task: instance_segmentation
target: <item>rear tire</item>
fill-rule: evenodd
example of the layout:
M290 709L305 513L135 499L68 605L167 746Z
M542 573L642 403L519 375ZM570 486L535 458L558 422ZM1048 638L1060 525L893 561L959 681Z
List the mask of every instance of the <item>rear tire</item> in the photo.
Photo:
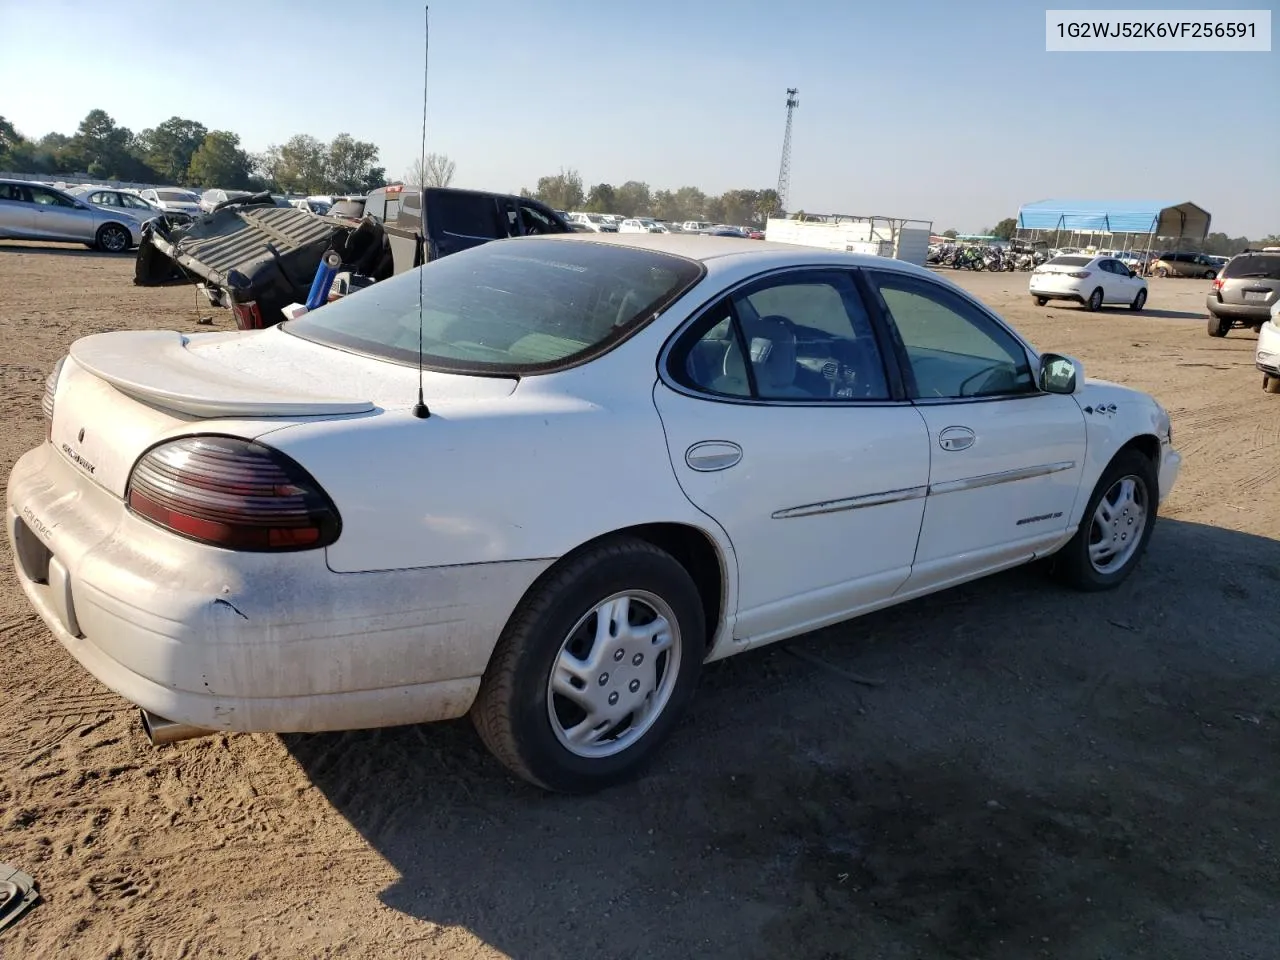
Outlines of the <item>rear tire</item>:
M1044 297L1034 297L1037 306L1044 307L1048 303L1048 299Z
M1140 290L1134 300L1130 305L1130 310L1137 312L1142 310L1145 304L1147 298L1147 294L1146 290Z
M1221 318L1211 314L1208 319L1207 324L1207 331L1210 337L1225 337L1229 330L1231 329L1232 323L1229 319Z
M1054 557L1052 568L1055 576L1077 589L1088 592L1111 589L1120 585L1132 572L1144 554L1157 518L1158 502L1158 478L1152 462L1137 450L1127 449L1120 452L1103 472L1087 504L1076 534ZM1098 512L1104 497L1121 499L1117 493L1125 481L1133 481L1137 511L1124 512L1123 503L1112 523L1104 523ZM1091 551L1114 546L1111 558L1120 560L1110 567L1091 558ZM1130 543L1122 539L1126 533L1137 540Z
M1162 267L1156 270L1156 276L1162 278L1167 278L1168 274L1167 269Z
M1263 387L1264 391L1270 394L1280 394L1280 377L1273 377L1269 375L1264 375L1263 380Z
M100 251L110 253L122 253L127 251L131 244L131 237L128 231L116 224L106 224L99 229L96 235L96 246Z
M1091 312L1098 312L1101 308L1103 304L1103 290L1099 287L1092 292L1085 304L1087 310Z
M470 715L483 742L501 763L521 778L551 791L586 793L626 780L637 772L673 730L696 685L705 651L706 625L700 597L690 574L669 554L644 540L621 536L591 547L557 568L531 589L512 615L491 658ZM619 608L620 597L626 597L627 622L601 621ZM588 718L600 718L602 723L575 740ZM651 636L643 632L660 618L667 624ZM632 725L645 725L637 734Z
M1209 280L1216 279L1217 273L1213 271L1206 271L1204 275L1204 279L1211 279Z

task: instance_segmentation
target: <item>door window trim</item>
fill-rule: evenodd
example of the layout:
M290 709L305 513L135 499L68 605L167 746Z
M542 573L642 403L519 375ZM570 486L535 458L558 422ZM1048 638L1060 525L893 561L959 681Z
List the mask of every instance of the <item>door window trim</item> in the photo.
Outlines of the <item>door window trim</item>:
M754 406L771 406L805 408L870 407L898 407L911 405L899 373L885 346L889 336L881 326L884 321L868 300L865 284L857 267L836 263L812 263L770 268L736 282L697 306L667 339L658 355L657 372L659 380L670 389L682 395L709 402ZM741 340L742 334L737 312L732 303L732 297L745 289L764 282L794 274L843 274L851 280L853 288L869 318L882 369L890 394L889 399L832 398L828 399L739 397L686 386L671 372L671 363L678 351L686 345L686 339L718 306L727 301L732 315L735 337ZM753 382L751 364L747 364L747 371Z
M939 406L1024 400L1052 395L1041 390L1036 373L1040 364L1040 355L1019 333L987 306L957 286L942 282L932 275L922 276L916 272L877 266L860 268L867 290L866 299L875 316L872 322L878 322L886 327L892 339L893 351L905 383L908 402L918 406ZM906 347L875 281L877 272L905 278L936 287L960 299L1009 335L1026 355L1036 390L1018 394L947 398L910 397L918 391Z

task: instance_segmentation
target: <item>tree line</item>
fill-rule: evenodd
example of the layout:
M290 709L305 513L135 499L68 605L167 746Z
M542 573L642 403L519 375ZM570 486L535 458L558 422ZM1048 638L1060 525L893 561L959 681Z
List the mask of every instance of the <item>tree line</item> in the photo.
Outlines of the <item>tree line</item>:
M778 215L777 192L772 189L734 189L719 195L709 195L696 187L686 186L673 190L654 190L645 182L630 180L618 185L603 182L587 187L577 169L562 169L558 174L539 177L535 188L521 188L521 195L537 199L557 210L611 213L629 217L650 217L675 222L695 220L744 225L762 225L768 217Z
M272 145L258 155L242 149L239 135L227 130L210 130L197 121L175 116L137 133L117 123L105 110L94 109L83 119L73 135L52 132L36 140L26 138L7 120L0 116L0 170L42 174L87 174L94 179L173 184L182 186L312 193L366 192L386 183L385 169L377 164L379 147L343 132L327 143L305 134L297 134L281 145Z

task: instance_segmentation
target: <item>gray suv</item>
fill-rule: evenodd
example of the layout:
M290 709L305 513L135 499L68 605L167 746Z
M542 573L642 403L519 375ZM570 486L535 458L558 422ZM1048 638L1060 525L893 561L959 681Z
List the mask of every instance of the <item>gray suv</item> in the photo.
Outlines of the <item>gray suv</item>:
M18 180L0 179L0 239L81 242L105 252L116 253L124 252L137 245L140 239L142 222L154 215L139 211L137 217L123 209L111 210L93 204L47 185Z
M1206 299L1206 306L1209 312L1208 330L1209 336L1222 337L1235 325L1248 326L1259 332L1270 316L1271 309L1280 299L1280 247L1268 247L1261 250L1248 250L1231 259L1213 282Z

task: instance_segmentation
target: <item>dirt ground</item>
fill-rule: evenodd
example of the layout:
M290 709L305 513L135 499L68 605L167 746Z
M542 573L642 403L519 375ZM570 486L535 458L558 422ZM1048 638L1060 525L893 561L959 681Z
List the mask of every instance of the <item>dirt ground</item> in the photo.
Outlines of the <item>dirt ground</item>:
M1192 958L1273 960L1280 950L1280 402L1261 391L1250 330L1210 340L1203 321L1204 281L1153 280L1147 312L1033 306L1024 274L950 273L1042 346L1082 357L1090 374L1148 389L1168 407L1186 464L1138 572L1116 593L1086 596L1059 589L1033 570L1017 571L709 667L690 715L646 779L585 800L544 795L507 776L484 752L467 722L332 735L225 735L154 750L141 735L134 710L87 675L42 628L16 586L6 544L0 574L0 859L37 877L46 901L0 937L2 959L211 957L544 958ZM39 400L45 375L75 337L113 328L229 329L227 313L199 307L192 288L148 290L131 285L132 260L68 248L0 244L0 475L43 437ZM879 688L856 686L830 666L884 680Z

